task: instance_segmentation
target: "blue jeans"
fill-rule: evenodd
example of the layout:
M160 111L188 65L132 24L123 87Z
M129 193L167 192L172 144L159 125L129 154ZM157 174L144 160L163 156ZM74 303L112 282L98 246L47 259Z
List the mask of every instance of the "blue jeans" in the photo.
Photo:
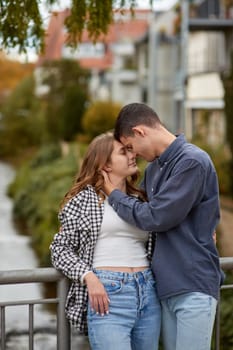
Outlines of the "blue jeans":
M114 272L103 270L94 271L103 284L110 298L109 314L104 316L97 315L88 305L88 314L87 318L88 324L88 333L90 345L93 350L148 350L158 350L158 345L160 332L161 318L161 310L160 303L157 296L155 279L150 269L140 272L132 273Z
M210 350L211 346L211 339L215 316L217 303L216 299L206 294L198 292L193 292L191 293L184 293L161 301L162 311L162 334L164 349L167 350Z

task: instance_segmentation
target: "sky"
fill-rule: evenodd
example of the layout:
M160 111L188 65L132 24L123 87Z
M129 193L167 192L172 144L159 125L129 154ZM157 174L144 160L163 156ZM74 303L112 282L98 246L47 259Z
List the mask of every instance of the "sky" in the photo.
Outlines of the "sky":
M158 11L161 10L166 10L170 8L178 1L176 0L153 0L153 8ZM143 8L148 7L150 7L150 1L146 0L138 0L137 2L139 6Z
M176 0L153 0L153 8L156 10L164 10L168 9L178 1ZM69 7L70 1L71 0L59 0L58 2L59 4L54 6L57 9L63 9L67 7ZM144 8L149 8L150 6L150 0L137 0L137 3L139 7Z
M10 53L8 54L9 58L15 59L20 61L23 62L34 62L36 61L38 56L36 54L34 49L30 49L26 54L21 54L19 55L16 49L12 49ZM153 9L157 11L161 11L170 9L177 1L178 0L153 0ZM53 10L62 10L68 7L69 7L71 1L69 0L58 0L56 5L53 6ZM44 20L46 29L47 25L49 19L49 15L48 11L45 6L45 0L41 1L41 5L40 5ZM150 8L150 0L137 0L138 7L143 8Z

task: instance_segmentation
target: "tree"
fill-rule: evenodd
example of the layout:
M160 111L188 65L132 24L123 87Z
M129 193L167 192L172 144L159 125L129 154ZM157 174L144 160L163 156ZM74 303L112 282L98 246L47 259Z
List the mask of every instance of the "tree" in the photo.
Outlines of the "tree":
M41 120L40 109L40 102L34 97L34 84L35 84L33 76L25 77L17 86L8 98L4 101L2 108L2 116L0 122L0 157L2 157L22 154L24 150L30 147L39 145L41 142L42 128L43 120Z
M31 47L36 48L38 52L44 48L44 39L45 31L43 25L43 18L39 5L42 0L0 0L0 40L3 48L13 48L18 47L20 52L25 51ZM132 10L136 5L136 0L88 0L71 0L70 13L66 20L66 25L69 36L68 41L70 45L75 47L80 39L84 28L88 29L89 36L95 41L101 33L107 33L108 27L111 23L113 19L112 7L117 7L121 10L128 4ZM44 0L50 12L53 4L59 3L59 0Z
M82 117L85 111L86 105L88 101L88 85L89 71L81 68L78 62L68 59L64 59L57 61L45 62L43 66L44 76L41 83L48 86L48 94L44 97L47 128L48 134L50 141L57 141L63 139L70 142L76 135L82 131L81 122Z
M71 141L77 134L82 132L82 118L86 108L87 98L87 93L78 86L71 86L66 89L65 93L63 106L61 109L61 132L63 139L67 141Z
M223 81L225 93L224 96L225 108L224 108L226 120L226 136L227 140L231 153L231 158L232 156L230 167L230 171L232 175L233 167L233 117L232 113L233 109L233 50L231 53L231 64L229 72L224 76L223 77ZM232 183L231 184L231 193L233 196L233 181L231 176Z

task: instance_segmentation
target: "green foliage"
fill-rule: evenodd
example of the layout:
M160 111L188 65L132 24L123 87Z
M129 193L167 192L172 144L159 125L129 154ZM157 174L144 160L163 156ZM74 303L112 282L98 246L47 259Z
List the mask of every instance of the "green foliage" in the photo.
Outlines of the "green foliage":
M61 147L57 144L51 144L47 145L43 145L38 151L36 155L30 162L30 166L31 168L35 168L48 164L61 157Z
M44 34L43 23L39 10L39 1L23 0L0 0L0 37L2 41L2 46L9 48L18 46L20 51L26 51L26 47L42 47Z
M64 103L61 109L60 135L62 135L64 140L71 141L77 133L82 133L82 126L81 121L84 113L87 100L87 92L82 91L79 86L71 86L73 87L68 87L64 93Z
M77 62L70 60L62 60L60 61L45 63L42 82L49 87L49 93L43 98L35 97L35 81L32 75L22 80L2 106L0 124L0 157L21 156L28 148L41 146L43 144L51 143L60 141L61 139L70 141L75 138L77 134L82 132L81 120L85 110L88 99L88 82L89 72L81 68Z
M31 47L35 48L38 53L44 48L45 35L43 25L43 17L39 5L42 0L0 0L0 38L4 48L18 47L20 51L25 51ZM66 20L66 24L68 35L68 41L69 45L76 47L77 41L81 39L82 32L86 29L89 33L89 36L94 42L101 33L106 33L112 21L112 8L116 6L122 10L125 5L131 6L132 12L136 4L136 0L91 0L71 0L70 11ZM48 11L52 10L52 4L59 4L59 0L46 0Z
M38 255L41 266L50 266L50 258L49 245L54 235L58 230L59 224L57 219L57 215L59 210L59 206L63 197L70 187L78 168L77 155L79 155L76 145L72 148L67 156L59 157L58 151L55 145L51 145L50 147L41 149L37 157L20 168L14 181L9 188L9 194L14 198L13 214L16 222L23 233L31 234L32 242L34 248Z
M44 122L43 117L40 113L40 105L39 100L34 97L34 79L32 75L23 79L6 101L2 108L2 118L0 122L0 156L19 154L28 147L34 146L40 144L41 140L41 134Z
M102 32L107 34L108 27L112 20L112 8L113 0L105 0L99 1L95 0L89 2L85 0L72 0L72 6L70 15L66 21L66 26L70 34L68 40L73 46L77 46L77 38L81 41L81 35L84 28L88 30L90 37L95 41Z
M231 153L231 159L230 168L229 170L232 175L233 171L233 112L232 114L233 108L233 50L231 53L231 65L230 70L227 75L226 74L223 78L224 89L225 91L224 98L225 106L226 128L226 134L227 140ZM233 197L233 178L231 175L231 194Z
M232 349L233 347L233 331L232 318L233 300L233 296L232 289L226 289L221 291L220 313L220 349ZM233 285L233 278L232 271L230 271L226 273L226 278L224 282L224 284L229 284Z
M83 117L83 130L91 139L99 134L114 128L116 118L122 106L119 104L108 101L109 102L100 101L96 101L88 108Z
M220 145L217 147L212 147L201 141L197 139L193 139L192 142L207 152L210 156L214 164L218 176L219 184L219 188L220 194L225 195L229 195L230 191L231 182L232 176L230 170L230 163L229 152L227 152L226 148L224 145Z
M61 59L63 60L47 62L43 65L44 77L41 82L49 87L49 91L47 95L44 99L45 103L45 110L48 134L51 141L56 141L62 139L71 141L76 135L76 134L82 131L81 126L81 121L88 99L88 84L89 72L81 68L77 61L66 59Z

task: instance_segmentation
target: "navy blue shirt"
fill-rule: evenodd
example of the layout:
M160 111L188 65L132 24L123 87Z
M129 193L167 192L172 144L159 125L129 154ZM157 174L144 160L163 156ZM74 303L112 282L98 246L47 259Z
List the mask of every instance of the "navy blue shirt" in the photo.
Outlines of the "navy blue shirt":
M220 219L219 192L218 180L215 169L208 154L194 145L187 142L181 134L172 143L161 155L147 166L142 185L147 193L149 202L142 202L136 198L125 194L118 190L114 190L109 197L109 202L122 219L144 230L156 232L156 243L152 261L152 268L156 278L158 294L161 299L187 292L202 292L210 295L218 299L221 279L221 272L219 258L216 246L213 239L213 234Z

